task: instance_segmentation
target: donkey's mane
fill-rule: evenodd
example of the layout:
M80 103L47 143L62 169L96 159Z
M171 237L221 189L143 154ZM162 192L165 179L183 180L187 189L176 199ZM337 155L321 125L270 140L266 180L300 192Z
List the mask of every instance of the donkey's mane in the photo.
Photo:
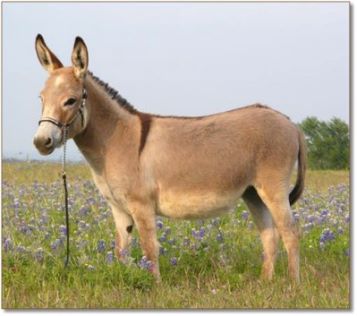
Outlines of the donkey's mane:
M94 81L104 88L104 90L108 93L110 97L114 100L123 108L129 112L133 114L138 114L138 112L133 105L130 104L126 99L121 96L117 90L111 87L106 83L99 78L95 76L92 72L88 71L88 73Z
M132 114L138 115L141 120L147 122L145 121L150 121L152 117L157 118L163 118L191 120L198 120L212 115L198 116L183 116L167 115L163 115L148 113L140 112L124 98L120 95L118 91L110 86L92 73L92 72L88 71L88 73L94 81L104 88L104 90L108 93L111 98L117 102L117 104ZM253 104L241 107L226 111L227 112L231 112L239 110L244 110L252 108L268 109L284 116L290 120L290 118L284 114L269 107L270 106L263 105L259 103Z

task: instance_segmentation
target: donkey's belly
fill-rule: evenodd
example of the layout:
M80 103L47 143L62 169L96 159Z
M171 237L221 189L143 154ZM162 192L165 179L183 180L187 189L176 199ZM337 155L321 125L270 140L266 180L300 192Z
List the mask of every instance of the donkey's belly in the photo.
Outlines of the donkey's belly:
M157 212L161 215L173 218L180 218L184 219L195 218L200 218L217 216L225 212L235 208L240 197L243 192L241 191L237 192L223 193L212 192L188 193L167 192L160 194Z

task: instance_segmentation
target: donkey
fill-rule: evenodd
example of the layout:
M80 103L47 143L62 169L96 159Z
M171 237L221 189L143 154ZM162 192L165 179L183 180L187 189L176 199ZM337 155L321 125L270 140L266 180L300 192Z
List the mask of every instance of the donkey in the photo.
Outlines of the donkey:
M119 260L127 249L134 224L138 230L143 254L152 262L151 271L159 282L160 276L158 259L159 245L156 234L156 215L185 219L202 218L216 216L235 207L241 196L251 212L260 234L264 253L262 277L270 280L273 276L279 238L281 237L288 255L288 267L290 278L299 282L299 235L289 207L296 202L303 192L306 164L306 160L303 134L286 116L266 106L256 104L213 115L197 117L159 116L138 111L113 89L92 74L88 69L88 50L81 37L76 37L71 57L72 67L65 67L47 46L40 33L34 42L39 62L50 74L40 95L42 102L42 118L34 138L34 144L42 155L48 155L63 144L63 138L73 139L89 164L96 185L111 207L116 227L116 254ZM296 184L290 193L289 183L296 161L298 166Z

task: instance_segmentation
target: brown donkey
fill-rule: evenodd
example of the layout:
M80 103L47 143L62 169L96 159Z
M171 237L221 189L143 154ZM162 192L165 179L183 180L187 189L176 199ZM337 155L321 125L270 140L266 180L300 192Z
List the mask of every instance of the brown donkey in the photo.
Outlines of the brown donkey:
M41 93L42 105L42 119L33 142L41 154L48 155L62 144L64 126L68 127L68 138L72 138L88 162L96 185L111 207L117 230L117 257L127 248L133 225L137 227L143 252L152 263L152 272L159 281L160 275L158 262L159 246L156 235L156 214L174 218L198 218L214 216L235 208L238 200L242 197L250 210L260 233L264 251L262 277L272 279L280 235L288 254L289 273L294 280L299 281L299 242L298 230L294 225L290 207L299 197L303 191L306 160L303 135L287 117L268 107L257 104L213 115L198 117L166 117L139 112L115 91L88 71L88 53L86 45L80 37L76 38L72 54L72 67L65 67L46 45L41 35L37 35L35 46L41 64L50 74ZM289 181L297 159L299 164L295 188L289 193Z

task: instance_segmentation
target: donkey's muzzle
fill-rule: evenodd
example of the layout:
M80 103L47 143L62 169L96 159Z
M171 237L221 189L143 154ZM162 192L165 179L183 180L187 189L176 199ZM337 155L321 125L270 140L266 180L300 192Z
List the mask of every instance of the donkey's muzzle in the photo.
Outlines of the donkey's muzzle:
M33 142L35 146L42 155L48 155L52 153L54 149L55 149L53 140L51 137L47 137L38 135L37 134L34 138Z

